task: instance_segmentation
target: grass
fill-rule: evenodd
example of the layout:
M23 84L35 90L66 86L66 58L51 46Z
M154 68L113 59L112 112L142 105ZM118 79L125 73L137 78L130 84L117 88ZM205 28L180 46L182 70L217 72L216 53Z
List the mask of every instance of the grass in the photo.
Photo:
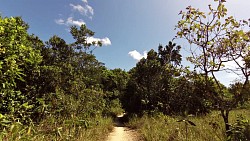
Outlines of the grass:
M145 141L203 141L222 141L226 140L224 125L222 118L219 111L214 111L206 116L192 117L186 118L197 126L193 126L186 122L176 122L184 118L182 117L175 117L167 116L162 114L158 114L153 116L149 116L145 115L140 118L135 116L129 119L127 125L129 127L135 129L142 135ZM7 141L17 141L21 140L26 141L31 141L35 140L44 141L104 141L113 128L113 121L111 117L104 118L102 117L94 117L96 118L82 120L77 118L65 119L60 119L49 117L37 125L24 126L19 123L14 123L0 133L0 140ZM243 115L246 119L250 120L250 110L242 109L230 111L230 123L234 123L237 119L237 115Z
M7 129L0 133L0 140L7 141L20 141L18 140L27 141L31 141L35 140L44 141L103 141L108 133L112 130L113 126L112 127L113 123L112 118L104 118L98 117L100 118L96 118L90 119L86 122L82 120L74 119L66 120L62 120L53 118L49 118L43 121L38 125L23 126L19 123L15 123Z
M148 116L144 115L144 116L140 118L136 117L131 118L127 124L129 127L138 129L138 130L146 141L183 141L189 140L187 141L222 141L226 140L224 125L222 118L219 111L214 111L206 116L194 117L188 117L188 120L192 121L196 126L191 125L186 122L176 122L179 120L184 118L180 117L173 117L167 116L160 114L153 116ZM235 110L231 111L229 119L231 123L235 122L238 115L242 115L250 121L250 110L239 109L241 110Z
M10 122L5 123L0 116L0 124L5 126L0 126L0 141L20 141L18 140L27 141L31 141L35 140L44 141L101 141L105 140L108 134L112 131L113 127L113 120L116 115L123 112L123 110L117 101L105 115L101 115L85 116L85 118L78 116L73 115L73 114L69 117L59 116L55 117L55 115L49 115L44 119L38 123L32 123L29 125L23 125L19 122L14 123Z

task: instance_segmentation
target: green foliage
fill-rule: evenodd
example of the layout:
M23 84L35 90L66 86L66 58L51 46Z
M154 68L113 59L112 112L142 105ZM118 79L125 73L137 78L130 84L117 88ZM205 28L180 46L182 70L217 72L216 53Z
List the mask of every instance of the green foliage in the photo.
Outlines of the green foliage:
M127 99L123 99L124 97L127 84L127 83L129 79L129 75L126 71L119 69L115 69L111 70L103 69L101 79L101 86L103 90L105 95L104 97L106 101L106 105L107 107L105 113L105 115L110 115L115 116L122 113L124 111L122 108L121 102Z
M163 65L166 64L180 65L182 60L182 57L180 53L181 46L180 45L176 46L176 43L169 42L169 43L165 48L161 45L159 45L158 50L160 58L160 60Z
M92 53L85 52L93 45L97 45L101 46L100 42L87 43L87 39L92 37L94 33L84 25L79 28L75 27L71 27L71 34L76 41L71 44L66 43L63 39L57 36L53 36L44 44L37 36L27 34L28 25L22 21L20 17L12 18L1 18L0 19L0 136L1 140L70 140L83 140L100 139L103 133L107 133L111 128L111 120L108 116L112 113L117 114L123 112L120 102L120 98L125 88L129 76L126 72L119 69L111 70L107 70L102 63L98 61ZM105 72L111 72L109 75Z
M148 115L143 115L142 117L132 116L126 125L134 129L138 129L138 130L146 141L157 141L161 140L174 141L176 140L181 141L205 141L205 140L209 141L213 140L214 141L222 141L227 140L227 136L225 134L224 122L220 115L220 111L213 111L207 115L197 116L192 116L188 117L188 120L193 122L196 126L190 125L187 120L180 122L176 122L180 120L178 119L183 119L183 117L167 116L163 114L159 113L152 116ZM231 115L230 122L234 123L232 129L235 134L232 134L231 140L237 141L241 139L243 140L249 136L249 122L250 113L249 109L243 109L239 110L232 110ZM244 115L247 118L239 118L236 116L240 114Z
M97 116L101 115L106 106L106 102L104 98L104 94L101 88L101 80L102 70L104 69L103 64L96 60L94 55L86 53L87 52L77 51L80 49L75 48L75 44L67 44L64 40L57 36L53 36L46 44L42 50L42 54L44 58L43 63L44 65L42 71L45 73L41 76L40 80L43 84L47 84L41 88L41 92L44 93L45 105L49 106L48 112L56 115L60 117L68 118L72 116L91 117ZM77 34L77 38L81 38L81 40L86 40L88 33L85 34L82 28L78 31L77 27L72 27L71 31L74 37L76 32L80 32ZM86 29L86 33L91 31ZM93 36L92 32L90 36Z
M214 8L210 5L208 5L209 10L207 14L206 14L198 9L193 8L192 6L188 6L185 11L181 11L180 14L182 16L176 27L177 31L177 37L183 38L187 40L190 44L194 44L195 46L190 48L191 56L187 58L195 67L194 69L198 68L205 77L205 91L206 97L214 103L215 108L219 109L224 120L225 124L226 130L229 130L229 125L228 121L230 111L241 103L246 101L247 97L245 93L246 88L249 82L250 70L249 72L248 62L249 54L248 50L249 46L249 32L245 32L242 28L249 26L248 21L242 20L238 21L232 16L227 16L227 11L224 0L216 0L217 6L218 7ZM243 77L243 85L240 87L238 87L240 93L231 93L227 91L223 85L221 85L215 73L221 71L226 71L224 70L230 71L233 73L241 74ZM215 94L209 90L209 77L212 78L216 85L216 89ZM236 69L226 68L225 65L226 62L234 62L236 65Z
M124 97L123 104L125 108L128 112L137 113L141 113L148 112L146 113L162 112L165 114L173 114L184 115L185 113L194 114L204 114L208 113L211 108L212 103L208 101L208 100L204 92L206 88L206 82L203 76L199 75L194 72L190 72L187 68L178 68L179 64L180 66L181 58L180 51L181 47L176 45L175 43L169 42L169 44L164 47L159 44L158 53L153 50L149 51L146 59L144 58L137 63L136 67L130 70L131 77L128 83L127 87L127 91ZM212 80L208 83L210 87L210 91L214 93L215 91L215 86Z
M31 110L33 106L28 96L28 93L22 93L21 87L18 85L21 83L25 83L26 79L31 78L39 74L39 70L38 65L43 60L38 50L33 49L31 40L29 42L29 36L27 32L28 26L22 19L18 17L4 18L0 17L0 49L1 47L0 58L0 92L1 97L0 100L0 112L5 115L6 114L13 115L14 120L18 120L23 122L26 121L28 122L31 114Z
M87 28L86 25L81 25L80 29L79 30L76 26L72 26L70 31L74 39L76 40L74 44L73 42L73 46L77 49L80 50L84 49L85 53L90 47L90 46L95 45L101 46L103 44L100 41L96 42L95 41L91 42L89 42L86 40L90 37L94 36L94 32Z
M230 137L229 135L228 140L233 141L239 140L242 141L246 141L250 140L250 125L249 121L250 120L244 119L242 115L238 115L236 120L235 123L232 124L230 128Z
M188 77L187 74L182 77L180 77L174 81L173 85L175 86L174 93L172 96L170 106L173 111L182 115L185 115L186 113L191 114L197 115L198 114L204 114L208 113L211 110L212 106L211 108L212 103L210 102L209 101L204 93L205 87L206 89L205 84L204 77L195 73L191 74L190 73ZM210 85L211 89L210 87L211 92L214 91L214 84L211 80Z
M147 110L151 111L157 110L158 106L158 102L160 102L160 90L161 92L163 85L159 82L163 81L164 68L161 64L159 60L158 54L153 50L152 50L148 52L147 59L142 59L138 62L136 66L131 72L131 79L129 82L127 90L127 94L125 95L127 99L125 105L128 111L131 112L140 112L147 111Z
M127 88L126 94L124 96L123 104L125 108L128 112L137 113L141 113L148 112L146 113L162 112L165 114L183 114L187 112L191 114L203 114L209 112L207 101L203 93L202 88L206 86L203 83L200 78L196 76L197 78L193 77L191 72L184 68L177 68L180 64L181 60L181 55L179 54L181 47L176 45L175 43L169 42L169 44L164 47L161 44L158 49L159 51L158 53L153 50L149 51L146 59L144 58L137 63L136 67L130 70L131 77L128 83Z
M87 120L89 121L84 120L74 117L73 118L61 121L61 119L57 119L52 117L46 117L48 118L44 119L37 125L30 124L29 126L25 125L20 124L22 123L16 122L18 123L13 123L0 132L0 140L21 140L30 141L37 140L41 141L56 140L67 140L80 141L85 140L83 141L103 140L104 138L103 134L106 134L111 131L112 127L112 119L110 118L104 118L100 117L89 119Z

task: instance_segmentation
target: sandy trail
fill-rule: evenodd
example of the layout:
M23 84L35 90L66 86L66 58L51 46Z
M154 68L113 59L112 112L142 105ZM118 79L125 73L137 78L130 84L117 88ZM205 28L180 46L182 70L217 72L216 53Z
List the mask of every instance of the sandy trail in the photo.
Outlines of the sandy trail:
M109 135L107 141L141 141L143 140L139 139L138 133L134 130L130 129L126 127L121 123L119 119L120 119L124 116L122 115L121 115L117 117L115 121L115 126L113 130Z

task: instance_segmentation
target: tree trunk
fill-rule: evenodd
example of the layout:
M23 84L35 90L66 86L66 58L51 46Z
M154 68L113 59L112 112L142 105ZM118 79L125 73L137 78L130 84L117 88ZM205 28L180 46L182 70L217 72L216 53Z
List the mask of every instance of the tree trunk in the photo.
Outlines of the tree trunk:
M227 138L231 133L230 131L229 118L229 110L221 110L221 113L224 121Z

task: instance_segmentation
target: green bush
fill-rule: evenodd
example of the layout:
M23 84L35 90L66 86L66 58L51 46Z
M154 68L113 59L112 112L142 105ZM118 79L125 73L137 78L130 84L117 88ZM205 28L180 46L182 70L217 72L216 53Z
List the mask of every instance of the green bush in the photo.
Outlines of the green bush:
M226 131L229 132L230 136L229 135L228 140L233 141L249 141L250 139L250 124L249 120L245 119L244 119L242 115L238 115L236 120L235 123L232 124L230 128L230 131Z

